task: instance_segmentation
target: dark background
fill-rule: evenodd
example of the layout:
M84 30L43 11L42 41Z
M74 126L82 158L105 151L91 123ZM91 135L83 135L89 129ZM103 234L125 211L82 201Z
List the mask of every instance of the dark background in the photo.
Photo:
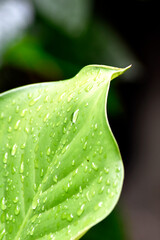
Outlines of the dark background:
M122 86L120 88L125 106L126 119L125 123L122 121L113 126L118 139L119 144L124 146L120 148L125 159L126 175L122 196L120 202L123 206L126 212L127 217L127 224L130 234L128 239L160 239L160 210L159 206L160 196L160 153L159 149L160 137L160 79L159 75L160 61L160 17L159 13L158 2L154 1L120 1L107 3L107 8L104 8L104 1L96 1L95 13L107 21L111 23L118 32L125 40L139 60L143 67L143 73L137 77L133 83Z
M159 206L160 194L160 156L159 152L160 134L160 79L159 75L160 59L160 17L158 7L158 2L154 1L128 1L110 2L106 9L104 6L104 1L97 1L95 9L96 14L112 24L125 40L140 61L143 67L143 73L136 78L134 83L125 85L120 87L123 96L123 100L127 114L125 123L122 121L113 126L117 135L119 144L124 146L120 148L125 159L126 175L122 196L120 201L124 208L128 217L127 225L131 234L129 239L160 239L160 210Z

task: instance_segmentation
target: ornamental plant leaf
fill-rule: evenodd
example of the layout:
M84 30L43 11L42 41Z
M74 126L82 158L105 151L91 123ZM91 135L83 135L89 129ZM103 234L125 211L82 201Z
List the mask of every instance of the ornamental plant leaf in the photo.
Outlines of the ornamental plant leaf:
M11 240L19 240L40 239L47 240L78 239L89 229L94 225L103 219L111 212L118 200L121 191L123 180L123 166L119 150L108 123L106 112L106 98L111 80L124 72L128 68L122 69L104 66L90 65L82 69L74 78L63 81L37 84L23 87L11 90L0 95L0 239Z

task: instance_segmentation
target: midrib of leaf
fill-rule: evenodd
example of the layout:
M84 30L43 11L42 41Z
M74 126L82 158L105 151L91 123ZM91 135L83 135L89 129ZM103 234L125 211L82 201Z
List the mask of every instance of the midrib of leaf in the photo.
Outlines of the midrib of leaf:
M48 189L52 187L50 185L49 188L45 189L46 190L42 192L44 182L45 184L48 177L50 174L50 168L48 167L47 171L42 181L42 183L40 183L36 194L35 195L24 219L18 231L16 237L15 235L15 240L19 240L19 238L28 221L29 220L32 213L33 212L32 203L36 202L36 201L39 197L40 196L48 190ZM100 99L102 98L102 91L100 91L99 96L97 92L96 97L96 99L90 111L94 111L95 107ZM83 124L83 126L72 140L68 144L70 145L73 141L74 143L75 138L78 138L81 133L81 131L85 128L85 124ZM76 170L74 169L76 169L80 166L81 162L80 163L80 164L73 169L74 170L67 172L69 173L57 182L59 182L63 180L70 174ZM57 151L59 148L59 147L63 141L66 136L64 135L63 134L61 140L57 146ZM109 83L107 80L106 83L104 85L107 85L107 94L106 91L106 86L105 86L104 91L106 94L107 95L109 87ZM55 154L53 158L51 164L50 162L50 166L53 165L54 161L58 156L60 154ZM107 105L105 103L104 105L104 112L106 112L105 106ZM107 98L103 101L106 103ZM67 197L62 200L65 201ZM61 203L63 202L59 202L58 205L59 205ZM80 101L84 102L84 99ZM57 206L57 205L54 205L54 207ZM50 209L46 210L49 211ZM70 198L72 196L71 194ZM69 122L68 125L69 127ZM76 194L75 192L74 194ZM87 100L87 97L86 98Z

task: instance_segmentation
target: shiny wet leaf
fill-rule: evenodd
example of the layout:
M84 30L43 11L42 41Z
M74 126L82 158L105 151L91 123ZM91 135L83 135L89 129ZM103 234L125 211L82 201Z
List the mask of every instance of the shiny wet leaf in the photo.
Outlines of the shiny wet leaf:
M123 180L123 166L119 150L109 126L106 114L106 98L111 80L121 74L128 68L122 69L104 66L92 65L82 69L74 78L64 81L37 84L23 87L6 92L0 95L0 208L0 239L4 239L8 240L13 239L17 240L38 239L77 239L85 233L91 227L103 219L111 212L118 200L121 191Z

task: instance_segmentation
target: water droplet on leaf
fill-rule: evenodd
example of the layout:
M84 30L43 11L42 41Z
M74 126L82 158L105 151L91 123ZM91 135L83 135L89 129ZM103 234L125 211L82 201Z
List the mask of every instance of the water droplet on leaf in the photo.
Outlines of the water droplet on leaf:
M98 169L97 165L93 162L92 163L92 168L97 171Z
M79 112L79 109L77 109L73 114L72 118L72 122L75 124L77 120Z
M6 201L5 197L2 197L1 202L1 208L3 211L6 210L7 206L6 205Z
M3 163L6 164L7 162L8 157L8 153L7 151L4 155L3 159Z
M20 207L17 205L16 204L15 210L16 211L14 211L16 216L20 214Z
M77 214L79 216L81 216L84 211L85 207L85 204L82 204L80 208L78 209Z
M14 144L11 151L11 156L15 156L17 149L17 144Z

